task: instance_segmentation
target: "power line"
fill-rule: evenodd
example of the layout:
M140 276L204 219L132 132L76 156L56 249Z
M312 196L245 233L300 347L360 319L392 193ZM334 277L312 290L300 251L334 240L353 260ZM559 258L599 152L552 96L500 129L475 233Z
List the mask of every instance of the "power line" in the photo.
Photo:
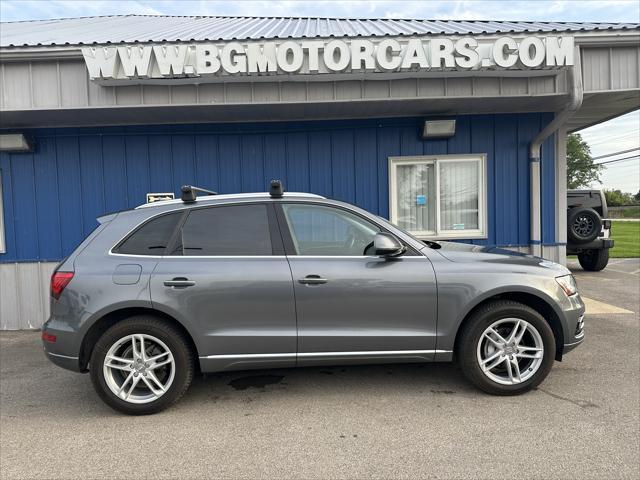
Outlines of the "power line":
M630 132L625 134L616 136L610 136L606 138L591 142L585 139L590 147L601 145L609 143L614 143L632 137L637 138L638 134L637 132Z
M632 156L625 157L618 159L610 160L602 162L596 162L597 165L601 165L613 163L622 161L636 158L640 158L640 155L634 155Z
M617 152L598 156L597 157L593 157L592 160L596 160L609 157L631 152L640 149L640 147L637 147L633 148Z

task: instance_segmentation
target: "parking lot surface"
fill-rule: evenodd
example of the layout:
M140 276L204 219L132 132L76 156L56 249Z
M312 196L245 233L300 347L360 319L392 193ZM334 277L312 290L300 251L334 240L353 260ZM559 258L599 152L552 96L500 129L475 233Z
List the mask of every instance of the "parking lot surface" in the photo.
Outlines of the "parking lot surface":
M588 313L586 342L554 367L549 377L537 390L520 397L491 397L472 388L454 365L407 365L319 368L224 373L196 379L184 398L171 409L150 417L128 417L113 412L97 398L88 376L60 370L43 357L38 332L0 333L0 478L13 478L463 478L638 478L640 474L640 396L639 261L617 259L603 272L588 274L572 263L582 294L597 303L614 306L626 313Z

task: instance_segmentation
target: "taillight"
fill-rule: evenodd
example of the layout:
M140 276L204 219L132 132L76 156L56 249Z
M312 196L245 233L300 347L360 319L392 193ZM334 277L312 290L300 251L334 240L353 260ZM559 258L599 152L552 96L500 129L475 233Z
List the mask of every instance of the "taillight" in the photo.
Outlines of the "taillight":
M53 343L54 343L57 341L57 337L44 331L43 331L41 335L42 340L46 342Z
M63 272L57 271L52 274L51 281L51 296L55 299L59 299L60 296L65 288L69 283L74 276L74 272Z

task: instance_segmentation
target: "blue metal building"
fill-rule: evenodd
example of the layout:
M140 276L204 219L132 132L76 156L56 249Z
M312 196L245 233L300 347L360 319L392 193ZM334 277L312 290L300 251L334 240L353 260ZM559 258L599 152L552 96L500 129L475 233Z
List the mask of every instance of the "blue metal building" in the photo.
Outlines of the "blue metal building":
M193 184L225 193L263 191L272 178L282 179L287 190L310 192L350 202L389 219L425 238L446 239L515 249L563 262L566 239L566 184L565 134L640 106L639 24L581 24L308 19L273 19L124 16L1 25L0 34L0 141L0 329L37 328L48 314L48 274L97 225L96 216L144 204L148 193L177 193L182 184ZM454 131L431 138L425 134L425 121L455 120ZM461 41L478 53L465 56ZM339 64L347 53L351 62Z

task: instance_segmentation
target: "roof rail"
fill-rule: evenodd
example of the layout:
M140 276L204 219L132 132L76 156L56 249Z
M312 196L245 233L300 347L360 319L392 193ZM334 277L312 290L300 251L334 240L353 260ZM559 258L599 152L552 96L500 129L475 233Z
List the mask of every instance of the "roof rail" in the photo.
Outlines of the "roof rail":
M184 203L192 203L196 201L197 193L200 192L205 193L209 195L217 195L217 192L189 185L183 185L181 188L181 198Z

